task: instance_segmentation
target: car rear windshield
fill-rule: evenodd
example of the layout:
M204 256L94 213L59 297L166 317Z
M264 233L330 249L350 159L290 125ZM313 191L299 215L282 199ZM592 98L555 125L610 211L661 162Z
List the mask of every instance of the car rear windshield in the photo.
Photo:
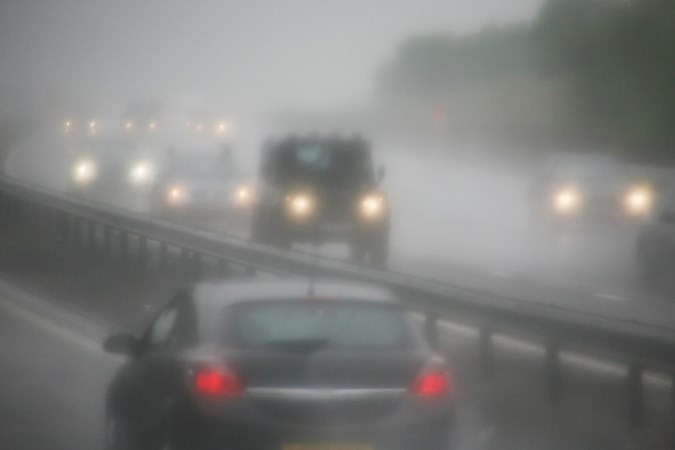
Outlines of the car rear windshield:
M334 349L395 349L408 347L413 342L403 314L399 309L390 306L365 304L354 302L336 302L320 300L303 300L301 301L286 301L260 302L232 307L227 315L226 340L242 348L295 349L329 348Z

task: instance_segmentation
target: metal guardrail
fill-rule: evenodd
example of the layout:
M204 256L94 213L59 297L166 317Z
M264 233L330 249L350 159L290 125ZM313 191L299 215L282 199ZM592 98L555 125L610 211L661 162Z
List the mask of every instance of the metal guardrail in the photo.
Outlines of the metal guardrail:
M29 223L42 226L47 233L56 233L69 242L111 253L113 245L117 246L117 255L124 261L132 257L130 250L133 236L136 249L135 257L143 261L148 257L148 242L157 242L156 254L160 270L165 267L171 248L179 249L183 266L199 276L204 258L211 258L223 269L230 265L240 266L249 275L264 273L280 276L300 276L317 275L381 284L392 290L413 307L426 315L426 330L431 342L437 342L437 320L448 320L474 326L480 331L479 346L483 373L489 378L495 370L491 338L496 332L543 344L546 353L545 366L551 400L561 400L564 388L559 355L562 350L575 350L620 362L628 366L627 386L630 422L638 426L643 420L642 376L644 368L653 368L673 374L673 382L675 386L675 327L669 328L567 309L563 307L463 288L404 274L372 269L318 256L266 247L228 234L208 231L182 225L37 187L6 177L0 177L0 222Z

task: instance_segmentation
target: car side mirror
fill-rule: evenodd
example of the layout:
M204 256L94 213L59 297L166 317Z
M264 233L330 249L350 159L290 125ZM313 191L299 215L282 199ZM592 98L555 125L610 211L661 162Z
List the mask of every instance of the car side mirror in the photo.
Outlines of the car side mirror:
M386 168L384 165L380 165L379 167L378 165L376 177L377 177L377 182L379 183L383 181L386 175Z
M138 346L138 340L133 334L126 332L120 332L110 336L104 341L103 346L104 351L115 354L120 354L130 356L134 355L136 353Z

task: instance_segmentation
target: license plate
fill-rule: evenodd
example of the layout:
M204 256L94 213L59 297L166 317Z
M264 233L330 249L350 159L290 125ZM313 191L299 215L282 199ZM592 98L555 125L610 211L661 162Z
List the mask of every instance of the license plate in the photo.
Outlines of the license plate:
M281 450L375 450L374 446L366 444L285 444Z

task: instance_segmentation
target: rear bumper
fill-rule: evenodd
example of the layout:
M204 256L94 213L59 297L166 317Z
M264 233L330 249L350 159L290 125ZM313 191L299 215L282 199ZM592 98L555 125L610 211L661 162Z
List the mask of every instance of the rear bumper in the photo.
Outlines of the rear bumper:
M272 418L264 416L251 405L235 405L226 412L219 412L218 417L204 411L194 411L184 424L183 437L186 442L203 450L209 449L235 448L239 450L282 450L285 446L296 445L303 449L309 446L351 445L355 448L366 448L376 450L435 450L446 449L454 434L453 408L448 405L419 405L407 404L379 419L362 420L357 423L346 423L335 420L315 421L311 424L297 422L278 417Z

